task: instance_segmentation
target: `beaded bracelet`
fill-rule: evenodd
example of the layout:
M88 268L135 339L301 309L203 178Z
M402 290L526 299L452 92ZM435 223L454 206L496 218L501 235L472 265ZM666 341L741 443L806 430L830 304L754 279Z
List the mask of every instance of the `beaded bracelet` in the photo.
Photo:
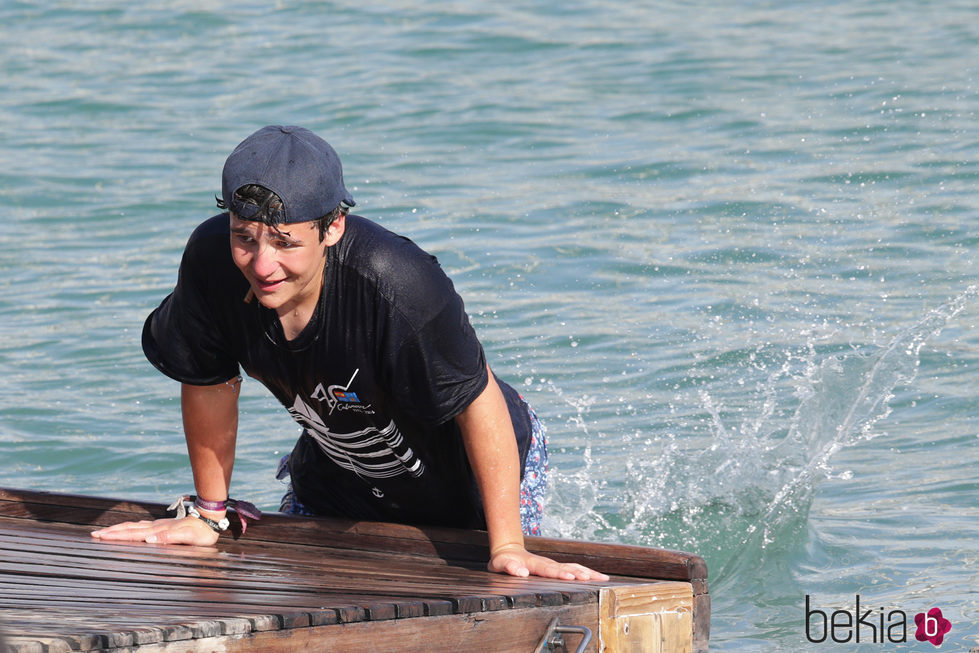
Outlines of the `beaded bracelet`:
M229 520L225 517L218 521L202 516L194 505L187 508L187 513L202 521L206 524L213 530L219 534L229 528L230 524Z

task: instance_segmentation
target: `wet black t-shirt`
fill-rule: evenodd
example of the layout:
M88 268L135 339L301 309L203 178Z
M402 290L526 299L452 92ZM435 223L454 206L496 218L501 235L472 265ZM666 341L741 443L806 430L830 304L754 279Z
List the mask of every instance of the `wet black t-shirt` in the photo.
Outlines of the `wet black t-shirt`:
M347 216L344 236L327 251L322 297L308 325L293 341L286 341L276 313L249 297L249 284L231 260L228 214L221 214L202 223L193 233L185 249L175 289L147 319L143 333L143 349L148 359L167 376L192 385L223 383L239 373L239 367L269 388L304 430L290 458L290 471L297 498L317 514L363 519L464 527L484 527L482 509L455 418L488 384L485 355L452 284L435 259L410 241L358 216ZM512 387L501 382L523 462L531 437L526 407Z

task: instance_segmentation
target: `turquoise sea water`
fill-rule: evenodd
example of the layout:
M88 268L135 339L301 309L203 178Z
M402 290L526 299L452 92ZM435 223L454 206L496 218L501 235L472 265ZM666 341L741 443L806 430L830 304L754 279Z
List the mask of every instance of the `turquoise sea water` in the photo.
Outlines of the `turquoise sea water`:
M281 3L173 2L157 10L120 2L6 2L0 13L0 485L165 500L191 487L174 385L143 360L138 339L143 318L172 287L184 240L212 211L224 158L240 139L266 123L302 123L339 149L358 212L410 237L438 256L462 293L494 367L528 397L549 427L553 466L547 534L691 550L705 556L711 572L713 650L933 650L914 638L913 615L938 606L953 625L942 650L979 646L979 456L977 232L979 7L968 1L737 2ZM273 509L281 492L273 467L298 434L294 425L254 381L245 383L235 493ZM824 611L853 608L858 593L864 606L906 612L909 643L816 643L806 640L805 596Z

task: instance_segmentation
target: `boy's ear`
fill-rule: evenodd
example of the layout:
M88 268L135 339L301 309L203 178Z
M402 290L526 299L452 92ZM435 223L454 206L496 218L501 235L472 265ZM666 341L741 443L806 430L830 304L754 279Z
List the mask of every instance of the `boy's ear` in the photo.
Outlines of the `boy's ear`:
M342 213L337 216L328 228L323 240L323 243L327 246L331 246L337 243L342 236L345 230L345 214Z

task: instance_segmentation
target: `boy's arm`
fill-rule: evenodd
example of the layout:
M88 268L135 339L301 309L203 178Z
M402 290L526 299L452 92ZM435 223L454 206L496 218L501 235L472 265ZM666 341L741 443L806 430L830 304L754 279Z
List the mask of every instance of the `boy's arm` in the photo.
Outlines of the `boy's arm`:
M222 501L227 498L234 461L238 418L237 402L241 379L237 377L225 383L207 386L181 385L181 405L185 435L197 494L201 498L213 501ZM218 540L218 534L202 521L191 515L181 519L166 519L122 523L92 532L92 536L107 541L137 541L199 545L212 545ZM218 522L225 516L225 511L216 512L199 509L202 515Z
M529 552L525 549L519 511L519 455L512 424L504 397L490 372L488 386L456 419L462 433L466 450L482 499L489 537L490 555L488 570L518 576L532 575L569 580L608 580L608 576L574 563L561 563Z

